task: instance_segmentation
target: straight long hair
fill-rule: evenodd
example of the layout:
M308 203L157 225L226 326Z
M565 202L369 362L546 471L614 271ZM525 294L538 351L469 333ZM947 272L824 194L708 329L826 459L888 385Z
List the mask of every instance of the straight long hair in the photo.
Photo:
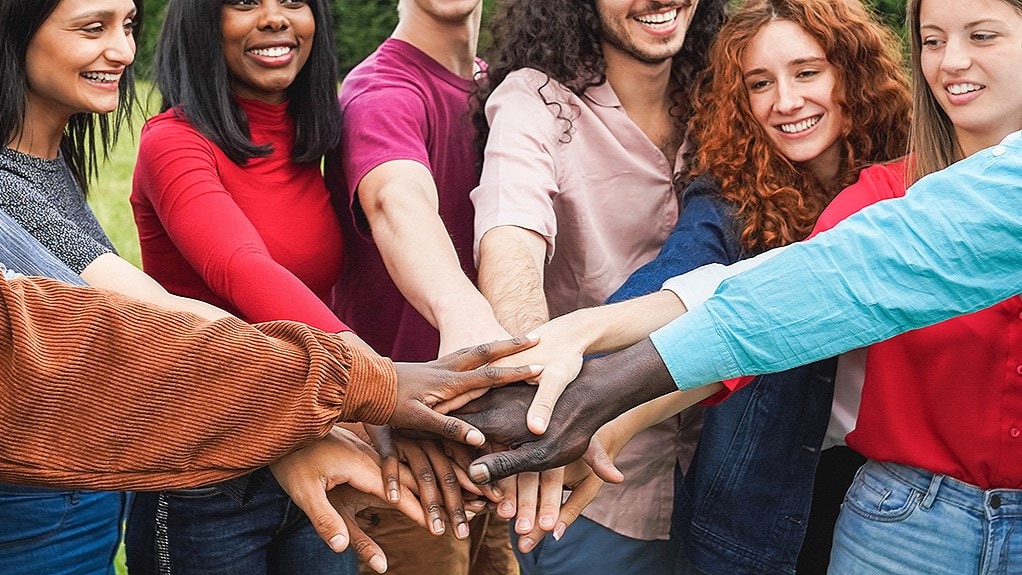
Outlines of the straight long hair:
M242 165L252 158L269 155L272 149L252 143L247 118L234 102L230 87L230 75L223 50L221 26L223 0L170 0L155 56L156 83L162 97L161 110L176 109L201 133L219 146L233 162ZM330 7L326 0L308 0L316 26L310 56L287 91L289 113L295 120L295 142L291 159L300 163L318 162L327 151L337 146L340 139L340 112L337 96L337 75L333 47L333 22Z
M4 146L14 143L25 126L28 91L26 57L28 47L38 30L63 0L3 0L0 6L0 77L0 133L4 136ZM80 188L87 193L89 180L98 172L98 152L107 159L111 147L115 144L122 125L129 121L136 101L133 66L128 65L119 84L119 104L111 119L111 114L81 113L73 115L65 128L60 145L61 152ZM141 31L143 8L143 0L135 0L136 12L135 25L132 33L137 43Z
M922 40L920 29L920 12L922 0L910 0L907 8L908 24L911 41L910 52L914 113L910 131L910 147L913 160L909 176L909 183L913 183L925 176L949 166L960 158L962 151L952 122L931 91L922 70L921 60ZM1007 4L1022 12L1022 0L1002 0Z

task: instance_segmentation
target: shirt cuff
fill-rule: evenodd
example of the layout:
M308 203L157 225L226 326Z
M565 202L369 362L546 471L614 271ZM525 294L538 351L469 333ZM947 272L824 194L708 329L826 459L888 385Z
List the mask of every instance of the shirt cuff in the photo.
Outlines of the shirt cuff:
M344 403L344 410L341 421L354 421L379 425L387 423L393 414L397 401L397 379L396 370L391 360L371 352L355 349L349 346L351 361Z
M788 246L784 246L764 252L754 257L739 261L726 266L718 263L708 264L686 273L672 278L664 282L662 289L672 291L683 303L690 310L699 307L705 303L717 290L723 281L743 272L753 268L783 252Z
M650 338L679 389L688 390L741 375L738 371L736 361L733 354L717 330L711 316L702 306L687 313L651 334Z

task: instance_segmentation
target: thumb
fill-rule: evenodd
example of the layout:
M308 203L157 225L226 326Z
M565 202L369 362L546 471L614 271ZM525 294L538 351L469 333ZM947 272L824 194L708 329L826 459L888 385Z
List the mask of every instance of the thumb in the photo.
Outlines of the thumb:
M603 446L596 436L591 442L583 458L597 476L604 481L617 484L623 482L624 478L623 474L616 466L613 459Z
M303 493L292 497L293 501L304 511L317 533L335 553L340 553L348 547L349 535L347 527L341 516L334 507L330 504L325 491L316 490L311 493Z

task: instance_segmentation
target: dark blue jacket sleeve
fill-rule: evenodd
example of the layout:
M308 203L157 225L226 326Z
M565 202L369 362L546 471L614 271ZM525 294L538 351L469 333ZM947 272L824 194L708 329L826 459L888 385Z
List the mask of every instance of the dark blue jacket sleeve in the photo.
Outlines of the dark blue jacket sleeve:
M662 247L657 257L636 270L617 291L608 298L607 303L623 301L658 291L667 279L710 263L730 264L744 257L741 252L736 224L730 212L730 205L720 198L718 185L706 178L701 178L689 185L684 194L682 210L675 228Z

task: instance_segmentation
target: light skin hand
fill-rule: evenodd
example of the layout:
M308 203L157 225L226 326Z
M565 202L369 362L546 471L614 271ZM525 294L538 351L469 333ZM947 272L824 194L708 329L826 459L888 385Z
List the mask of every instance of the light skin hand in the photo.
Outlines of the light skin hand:
M336 552L341 552L351 543L355 545L360 557L378 572L386 571L386 559L381 549L355 523L353 514L370 505L386 506L384 489L378 456L372 448L350 431L335 427L323 439L283 457L271 465L270 469L281 486L306 514L322 539ZM414 521L425 527L425 519L417 499L407 488L402 487L401 501L394 506Z
M537 343L536 339L524 337L482 344L455 352L429 363L394 363L397 374L397 402L388 424L395 428L422 431L435 434L442 438L455 440L478 447L485 443L485 436L477 429L459 419L438 413L434 408L444 402L473 390L483 390L537 376L541 371L541 366L496 367L488 364L500 358L529 348Z

